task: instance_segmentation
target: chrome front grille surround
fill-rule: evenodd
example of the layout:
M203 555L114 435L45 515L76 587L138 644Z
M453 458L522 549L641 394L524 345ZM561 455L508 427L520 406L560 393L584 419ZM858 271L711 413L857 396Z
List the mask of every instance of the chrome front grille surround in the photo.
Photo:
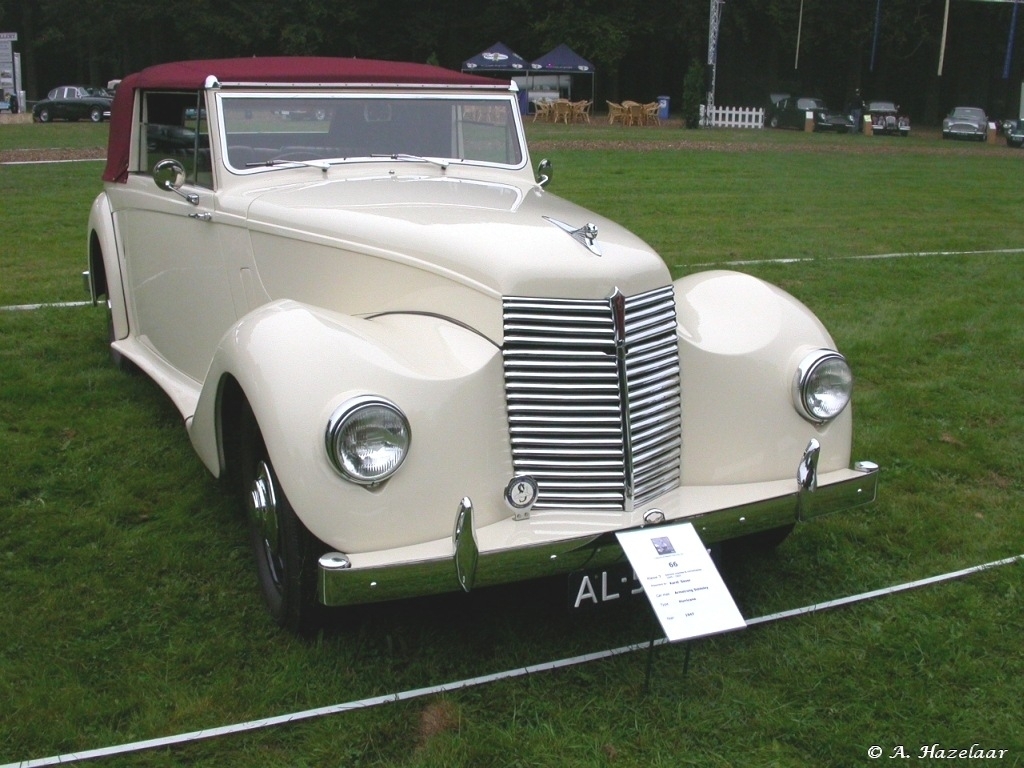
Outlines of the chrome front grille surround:
M673 288L669 286L627 298L617 290L606 300L587 300L504 297L504 365L507 406L515 474L533 476L540 489L534 509L628 510L679 485L681 440L680 373Z

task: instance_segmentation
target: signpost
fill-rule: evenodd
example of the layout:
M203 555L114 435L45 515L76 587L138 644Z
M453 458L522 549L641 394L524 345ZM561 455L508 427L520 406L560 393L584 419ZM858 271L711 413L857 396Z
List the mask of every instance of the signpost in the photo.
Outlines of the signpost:
M703 543L690 522L667 526L654 526L615 534L638 578L668 640L672 642L744 628L746 624Z
M0 95L4 104L4 108L10 108L10 94L16 95L20 93L18 72L16 72L15 57L13 50L13 43L17 41L18 37L16 32L0 32ZM19 107L21 101L19 98Z

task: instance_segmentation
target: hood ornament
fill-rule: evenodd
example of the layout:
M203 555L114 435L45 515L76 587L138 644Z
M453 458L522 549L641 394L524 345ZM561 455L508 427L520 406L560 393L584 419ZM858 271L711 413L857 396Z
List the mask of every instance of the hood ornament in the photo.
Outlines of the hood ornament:
M602 252L600 246L595 242L598 235L598 230L596 225L592 223L586 223L582 227L576 228L571 225L548 216L542 217L567 233L593 253L598 256L602 256Z

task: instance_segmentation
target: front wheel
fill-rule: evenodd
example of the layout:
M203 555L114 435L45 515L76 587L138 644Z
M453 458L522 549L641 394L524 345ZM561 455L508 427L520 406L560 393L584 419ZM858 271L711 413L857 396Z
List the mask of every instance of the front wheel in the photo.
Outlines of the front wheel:
M98 107L93 107L89 113L89 117L90 121L94 123L98 123L102 121L103 115L102 110Z
M48 108L41 108L38 113L38 118L39 122L46 123L50 122L51 118L51 115Z
M313 537L298 518L281 488L254 416L247 406L242 428L241 495L247 515L250 542L256 563L258 579L263 599L271 616L279 626L301 635L313 634L319 627L323 617L323 609L316 597L316 580L318 557L326 548Z

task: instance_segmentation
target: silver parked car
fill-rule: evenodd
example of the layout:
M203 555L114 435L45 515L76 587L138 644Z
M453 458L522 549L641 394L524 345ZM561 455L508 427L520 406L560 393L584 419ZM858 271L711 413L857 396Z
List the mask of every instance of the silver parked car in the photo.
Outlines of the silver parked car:
M982 108L957 106L943 119L942 132L943 139L952 139L957 138L972 139L978 141L985 141L988 133L988 117Z
M690 522L706 544L744 537L774 546L799 522L873 501L877 491L877 465L852 461L852 372L835 341L807 307L777 287L735 271L695 272L674 280L660 255L623 227L549 192L550 165L531 166L515 83L415 64L349 59L279 57L165 63L124 78L115 98L103 188L89 214L87 279L94 301L105 301L113 360L140 369L164 389L179 411L195 450L213 475L229 481L245 508L263 597L275 621L298 632L315 628L322 608L482 587L535 577L593 573L592 585L625 563L614 533L669 522Z
M910 134L911 126L909 117L901 111L900 106L891 101L872 100L866 103L864 113L870 124L872 135L893 135L905 137Z

